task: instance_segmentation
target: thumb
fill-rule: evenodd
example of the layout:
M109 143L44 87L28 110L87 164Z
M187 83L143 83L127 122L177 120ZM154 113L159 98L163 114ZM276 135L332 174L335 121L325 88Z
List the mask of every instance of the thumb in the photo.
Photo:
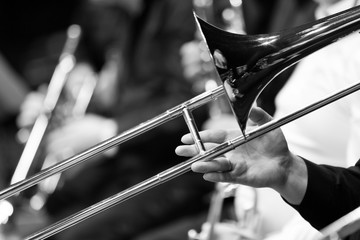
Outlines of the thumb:
M253 107L250 112L249 117L254 123L258 125L262 125L272 120L272 118L269 114L259 107Z

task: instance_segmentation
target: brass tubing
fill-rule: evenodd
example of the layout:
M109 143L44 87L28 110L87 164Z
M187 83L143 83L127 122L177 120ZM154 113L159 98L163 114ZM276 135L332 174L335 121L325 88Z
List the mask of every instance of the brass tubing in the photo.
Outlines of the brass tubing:
M184 108L194 109L216 99L224 94L223 87L219 86L213 90L205 92L161 114L126 131L114 137L108 139L80 153L62 161L55 165L47 168L27 179L23 180L11 185L0 192L0 201L18 193L35 185L46 178L69 169L99 154L131 139L179 116L182 115Z
M76 62L74 55L74 53L79 43L81 36L81 28L77 25L71 25L68 29L67 34L67 38L58 63L55 69L52 77L49 83L48 89L43 102L42 111L35 121L23 151L14 172L11 181L11 185L22 180L26 179L29 170L33 162L48 125L53 112L57 104L64 86L67 80L69 74L74 67Z
M203 143L200 137L198 129L196 125L195 120L190 110L184 107L183 112L184 119L192 136L192 137L199 152L201 154L206 151Z
M240 136L221 144L214 148L187 160L152 177L110 197L64 219L52 225L47 228L27 237L26 240L33 240L44 239L75 225L99 213L131 198L154 187L173 179L189 171L192 164L198 161L207 161L219 156L249 141L265 134L322 107L354 92L360 90L360 83L357 83L333 95L331 95L321 100L284 117L277 119L275 119L249 132L244 136Z

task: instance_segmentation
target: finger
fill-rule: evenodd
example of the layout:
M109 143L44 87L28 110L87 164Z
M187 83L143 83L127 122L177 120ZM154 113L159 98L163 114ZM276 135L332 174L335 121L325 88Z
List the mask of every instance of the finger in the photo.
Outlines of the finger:
M202 161L193 163L191 167L192 171L199 173L221 172L226 172L232 169L231 163L224 157L220 157L209 161Z
M225 141L226 137L226 133L224 130L216 129L218 130L211 129L213 130L208 130L202 131L199 133L202 141L205 142L221 143ZM185 144L193 144L194 142L192 137L190 133L185 135L181 138L181 141Z
M188 157L192 157L200 153L196 145L180 145L175 149L175 153L179 156ZM213 148L217 146L217 144L211 143L204 143L205 149L208 150Z
M203 176L204 180L212 182L222 182L233 183L234 181L233 176L232 178L231 172L212 172L210 173L205 173Z
M262 125L272 120L272 117L262 109L258 107L253 107L251 111L250 112L249 117L254 123L258 125Z
M194 145L180 145L182 146L178 146L175 150L175 153L179 156L187 157L191 157L197 155L199 152L196 146Z

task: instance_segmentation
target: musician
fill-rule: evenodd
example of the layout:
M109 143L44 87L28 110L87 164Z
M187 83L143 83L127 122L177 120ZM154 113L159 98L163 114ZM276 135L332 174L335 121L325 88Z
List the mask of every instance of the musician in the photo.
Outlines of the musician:
M360 171L359 162L354 166L348 168L338 167L322 164L316 164L290 151L286 140L280 128L252 140L225 154L225 157L219 157L211 161L196 162L191 167L194 172L201 173L206 181L215 182L225 182L242 184L258 188L270 188L278 192L283 199L296 210L318 230L323 228L358 207L360 203L360 194L358 190L360 185ZM201 137L208 149L242 134L237 130L207 130L201 133ZM178 146L175 151L180 156L192 157L197 154L197 150L189 134L182 137L182 142L187 145ZM260 108L254 107L250 113L250 119L255 125L263 125L273 118ZM360 239L358 234L353 234L350 239Z
M283 130L289 144L290 149L314 162L345 167L354 164L360 154L357 144L360 138L359 122L360 94L355 93L347 97L284 126ZM360 58L352 53L359 47L360 39L357 32L312 54L298 63L294 71L285 85L278 94L276 98L276 105L275 118L287 115L320 99L358 81L360 74L359 70ZM267 240L292 239L312 239L318 232L299 216L291 207L287 206L277 194L267 189L257 189L258 197L258 209L262 219L261 230ZM352 0L332 1L320 1L313 1L318 4L315 14L318 19L354 6L358 3ZM210 122L206 126L220 128L226 126L234 126L234 117L225 115ZM268 107L269 98L265 94L265 98L260 99L260 106L265 108L272 113L272 108ZM273 82L279 82L278 76ZM270 87L270 92L275 89ZM322 119L327 119L326 123Z
M360 138L360 116L359 112L360 106L360 93L357 92L346 97L284 126L282 129L289 144L290 149L305 158L319 164L326 164L336 166L347 167L355 164L360 154L360 150L357 146ZM353 52L359 50L360 37L358 33L354 33L336 42L315 52L298 63L294 71L284 86L277 95L275 101L276 110L273 118L285 116L296 110L306 106L357 82L360 76L359 66L360 60ZM259 194L259 205L264 221L263 225L268 236L267 240L290 239L311 239L318 233L291 208L285 205L277 195L266 189L260 189ZM317 0L318 6L314 15L318 19L355 6L358 1L348 0L335 1ZM278 205L277 216L274 220L274 204Z
M308 57L299 62L295 71L276 97L276 105L277 109L274 116L276 118L287 115L295 109L299 109L319 100L324 97L357 82L360 76L360 72L358 67L360 63L360 58L352 53L359 48L360 40L356 32L312 54ZM313 160L319 162L342 166L352 165L356 162L357 158L360 153L356 143L360 137L360 132L357 126L360 121L358 110L360 98L360 93L354 93L348 97L304 117L295 122L286 125L283 129L293 148L296 152L300 151L305 157L309 157L313 156ZM320 4L315 13L318 19L355 6L356 2L352 0L344 0L340 1L318 1ZM324 123L322 119L330 119ZM334 134L338 138L331 138ZM303 96L306 90L306 98Z

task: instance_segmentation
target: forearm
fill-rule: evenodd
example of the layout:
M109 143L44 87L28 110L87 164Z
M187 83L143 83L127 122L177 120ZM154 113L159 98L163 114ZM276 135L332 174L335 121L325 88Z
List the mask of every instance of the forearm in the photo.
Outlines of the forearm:
M305 163L303 159L293 154L290 154L287 166L285 168L285 177L283 182L277 186L274 187L275 190L280 193L280 194L289 204L297 205L301 203L305 195L307 187L308 181L308 177L307 168Z
M343 168L324 165L318 165L304 159L308 174L308 183L304 197L300 204L293 204L293 207L312 225L319 230L323 228L358 207L360 203L360 195L358 188L360 185L360 169L358 165L350 168Z

